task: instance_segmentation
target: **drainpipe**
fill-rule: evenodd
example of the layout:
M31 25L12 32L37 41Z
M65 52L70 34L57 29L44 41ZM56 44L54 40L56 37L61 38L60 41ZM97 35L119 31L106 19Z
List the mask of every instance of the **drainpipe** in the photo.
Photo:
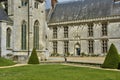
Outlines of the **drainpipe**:
M30 4L29 3L31 1L28 0L28 55L29 57L30 52L30 48L29 44L30 40L29 42L30 37L29 32L30 20L30 15L29 17L30 13L30 9L29 8Z
M1 38L2 40L1 35L1 26L0 29L0 58L1 56Z

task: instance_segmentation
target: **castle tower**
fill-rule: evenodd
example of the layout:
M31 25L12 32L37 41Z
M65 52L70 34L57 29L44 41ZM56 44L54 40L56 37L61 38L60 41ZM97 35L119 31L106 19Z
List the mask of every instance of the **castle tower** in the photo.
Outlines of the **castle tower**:
M12 33L13 37L12 35L13 40L12 42L13 50L14 54L19 55L24 55L28 54L33 50L31 49L36 48L38 52L38 53L42 53L45 49L45 4L44 0L28 0L30 1L26 0L8 0L8 15L12 18L13 22L13 28Z

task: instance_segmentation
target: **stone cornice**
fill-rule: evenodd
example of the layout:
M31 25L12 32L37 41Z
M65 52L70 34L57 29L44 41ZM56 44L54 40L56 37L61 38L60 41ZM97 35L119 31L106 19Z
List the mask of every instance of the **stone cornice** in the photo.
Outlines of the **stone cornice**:
M89 40L98 40L111 39L120 39L120 37L104 37L96 38L92 37L94 38L86 38L76 39L72 38L66 39L62 38L64 39L49 39L48 41L52 42L53 41L76 41Z
M119 15L117 16L104 17L91 19L78 20L74 21L70 21L62 22L52 23L48 23L49 28L51 26L64 25L70 25L75 24L73 25L78 24L83 24L93 22L99 22L106 21L113 22L120 21L120 16Z

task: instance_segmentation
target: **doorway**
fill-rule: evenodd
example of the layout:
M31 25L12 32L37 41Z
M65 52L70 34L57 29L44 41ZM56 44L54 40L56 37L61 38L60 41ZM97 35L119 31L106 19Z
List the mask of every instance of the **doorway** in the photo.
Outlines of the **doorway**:
M81 44L77 43L75 45L75 56L80 56L81 50L80 45Z

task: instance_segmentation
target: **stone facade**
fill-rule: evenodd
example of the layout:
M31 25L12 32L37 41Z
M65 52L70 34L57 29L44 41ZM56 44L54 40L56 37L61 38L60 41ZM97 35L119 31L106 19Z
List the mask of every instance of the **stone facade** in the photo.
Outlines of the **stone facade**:
M7 28L11 28L12 30L12 26L7 24L6 22L1 22L0 25L0 31L1 37L0 35L1 39L1 55L4 56L7 54L8 54L12 53L12 49L7 49L6 46L6 32ZM12 42L9 43L12 44ZM12 41L12 38L11 39Z
M117 5L119 4L119 2L115 2L112 0L86 0L82 1L82 0L80 1L74 1L63 3L57 3L55 7L51 13L49 23L48 21L49 33L49 39L48 37L49 45L49 49L51 54L54 53L59 53L57 54L64 55L65 53L65 41L68 41L68 47L67 45L68 51L69 54L76 56L82 55L82 53L86 54L87 55L99 55L101 56L106 55L106 54L108 51L111 44L112 42L116 46L119 52L120 52L120 27L120 16L118 15L119 9ZM66 38L64 37L65 33L64 31L64 27L68 27L68 37ZM55 28L57 28L57 38L53 38L53 37L55 34L53 30ZM92 31L89 30L91 30L89 27L90 24L92 24ZM57 46L54 45L54 42L57 42ZM57 52L55 51L54 47L58 48L57 49ZM93 35L91 36L88 35L92 32ZM102 6L104 7L99 8L100 5L104 5ZM111 10L117 10L117 12L113 11ZM99 5L96 5L96 3L99 4ZM103 25L106 24L106 26ZM106 5L109 4L108 6ZM83 10L84 8L84 12ZM94 8L94 12L93 10ZM100 13L97 13L98 12ZM104 28L105 27L107 28Z
M4 56L7 54L22 55L28 55L28 43L29 45L29 54L30 54L32 50L34 47L33 48L34 40L34 32L35 34L34 30L35 22L37 21L39 24L39 49L37 49L38 54L43 53L44 53L46 46L45 42L46 38L45 40L46 32L46 26L45 9L45 2L40 0L29 0L29 10L28 9L28 4L27 0L7 0L8 6L8 15L12 21L12 25L7 24L7 22L5 23L1 23L2 27L1 28L1 55ZM22 31L21 26L22 28L22 22L25 21L26 23L26 27L27 25L26 29L27 33L26 31L26 49L24 50L21 49ZM6 48L6 29L9 27L11 30L11 40L10 44L11 44L9 49ZM28 22L28 14L29 16L29 25ZM29 35L29 40L28 38ZM27 12L29 11L29 13Z
M86 24L72 25L68 25L69 28L68 35L69 33L69 37L68 38L64 38L64 26L56 26L58 29L58 35L57 39L55 39L51 36L53 36L53 27L51 26L49 30L50 30L49 33L50 31L49 36L49 49L52 54L53 52L53 41L57 41L58 43L58 52L59 54L63 54L64 52L64 41L69 41L69 50L70 54L77 55L75 46L78 42L80 44L81 52L81 53L85 52L83 53L89 54L88 44L88 40L93 40L94 42L94 54L105 54L103 53L102 52L102 43L101 41L105 39L108 41L107 49L108 47L108 50L112 42L113 43L116 45L116 46L119 52L120 52L120 42L119 44L120 38L119 32L120 28L119 29L120 25L120 22L109 22L107 27L108 31L108 35L106 36L102 36L102 27L101 23L103 22L98 22L100 23L92 23L94 24L93 29L93 37L89 37L88 34L88 26L86 22ZM89 22L88 23L89 25ZM77 36L79 37L76 37Z

